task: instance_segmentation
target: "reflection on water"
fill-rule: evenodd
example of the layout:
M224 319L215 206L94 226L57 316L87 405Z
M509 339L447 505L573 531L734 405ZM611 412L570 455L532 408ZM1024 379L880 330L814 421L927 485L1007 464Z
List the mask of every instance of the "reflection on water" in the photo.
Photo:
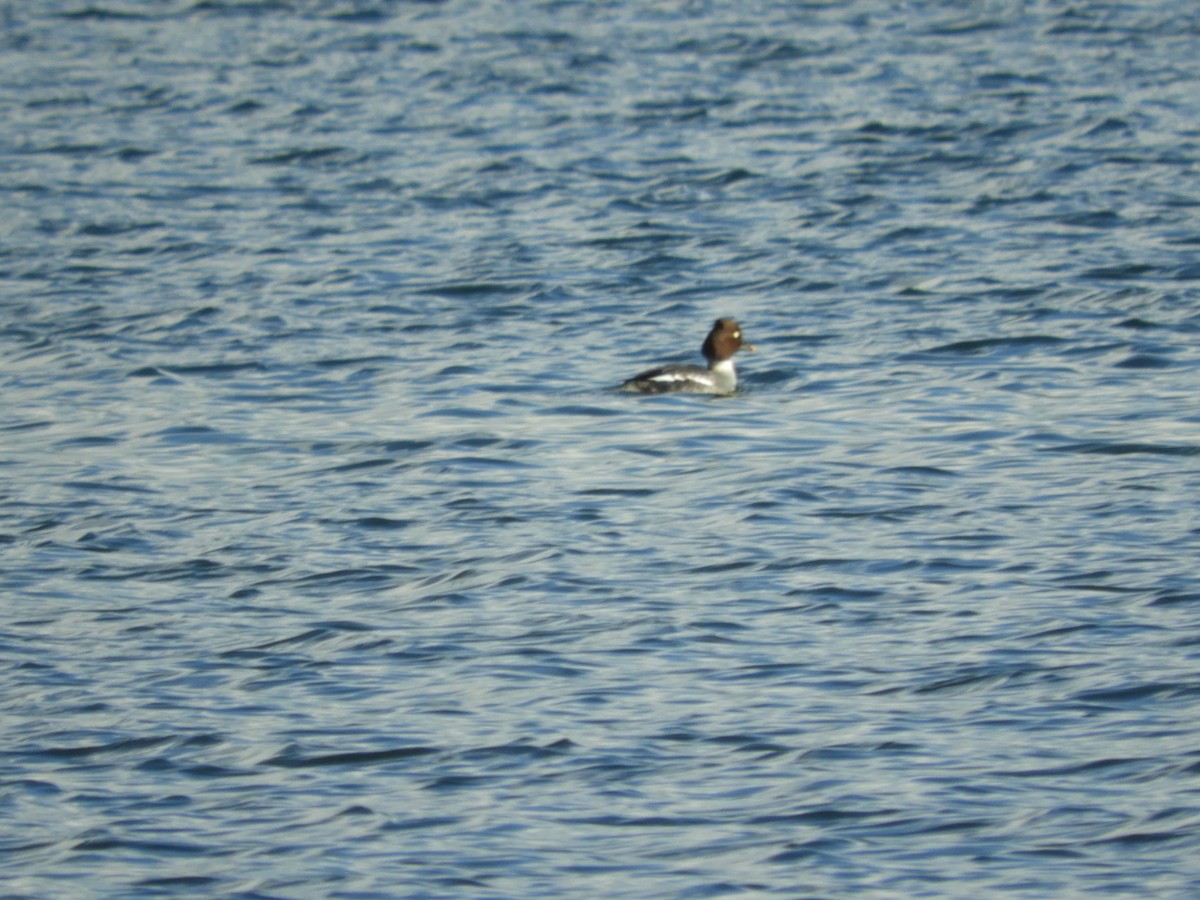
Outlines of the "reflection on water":
M87 896L843 896L1087 894L1185 896L1195 892L1194 727L1198 457L1194 149L1196 15L1151 4L973 12L923 4L702 8L432 4L79 6L8 9L0 97L8 121L0 335L1 682L12 739L3 757L13 895L54 895L67 877ZM736 397L629 397L610 388L639 367L695 355L715 316L736 316L756 339Z

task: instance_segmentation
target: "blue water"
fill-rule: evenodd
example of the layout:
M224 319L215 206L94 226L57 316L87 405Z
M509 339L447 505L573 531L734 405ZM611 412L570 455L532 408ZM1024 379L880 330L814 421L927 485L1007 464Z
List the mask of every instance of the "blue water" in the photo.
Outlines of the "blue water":
M0 7L0 753L0 894L6 897L473 898L1196 897L1200 879L1200 11L1161 1L707 3L50 0ZM712 318L736 316L759 351L739 357L743 388L732 398L622 396L609 388L649 364L695 359Z

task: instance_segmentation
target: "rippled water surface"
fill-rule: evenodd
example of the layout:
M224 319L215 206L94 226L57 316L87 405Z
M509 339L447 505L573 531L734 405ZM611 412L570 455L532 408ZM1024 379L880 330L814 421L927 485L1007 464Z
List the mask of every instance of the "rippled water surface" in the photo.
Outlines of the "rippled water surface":
M1152 2L800 3L52 1L0 6L0 390L0 889L6 897L1193 897L1200 893L1200 162L1200 15L1190 5ZM743 388L731 398L623 396L610 387L651 363L693 359L712 319L736 316L759 351L739 357Z

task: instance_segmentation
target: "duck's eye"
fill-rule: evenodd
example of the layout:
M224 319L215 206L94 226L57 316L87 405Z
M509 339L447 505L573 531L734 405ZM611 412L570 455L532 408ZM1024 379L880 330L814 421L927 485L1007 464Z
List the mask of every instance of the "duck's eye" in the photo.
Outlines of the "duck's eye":
M740 339L741 337L741 332L739 331L734 331L732 337L736 339Z

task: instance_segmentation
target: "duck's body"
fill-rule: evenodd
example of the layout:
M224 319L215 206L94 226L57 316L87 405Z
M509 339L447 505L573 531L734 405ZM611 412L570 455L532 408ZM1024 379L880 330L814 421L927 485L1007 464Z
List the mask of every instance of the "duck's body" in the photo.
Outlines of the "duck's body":
M731 394L737 389L737 376L732 358L739 350L753 351L755 347L744 342L740 326L733 319L723 318L715 322L704 342L702 352L707 362L707 367L692 365L668 365L645 371L622 383L619 390L642 393L685 392L715 394Z

